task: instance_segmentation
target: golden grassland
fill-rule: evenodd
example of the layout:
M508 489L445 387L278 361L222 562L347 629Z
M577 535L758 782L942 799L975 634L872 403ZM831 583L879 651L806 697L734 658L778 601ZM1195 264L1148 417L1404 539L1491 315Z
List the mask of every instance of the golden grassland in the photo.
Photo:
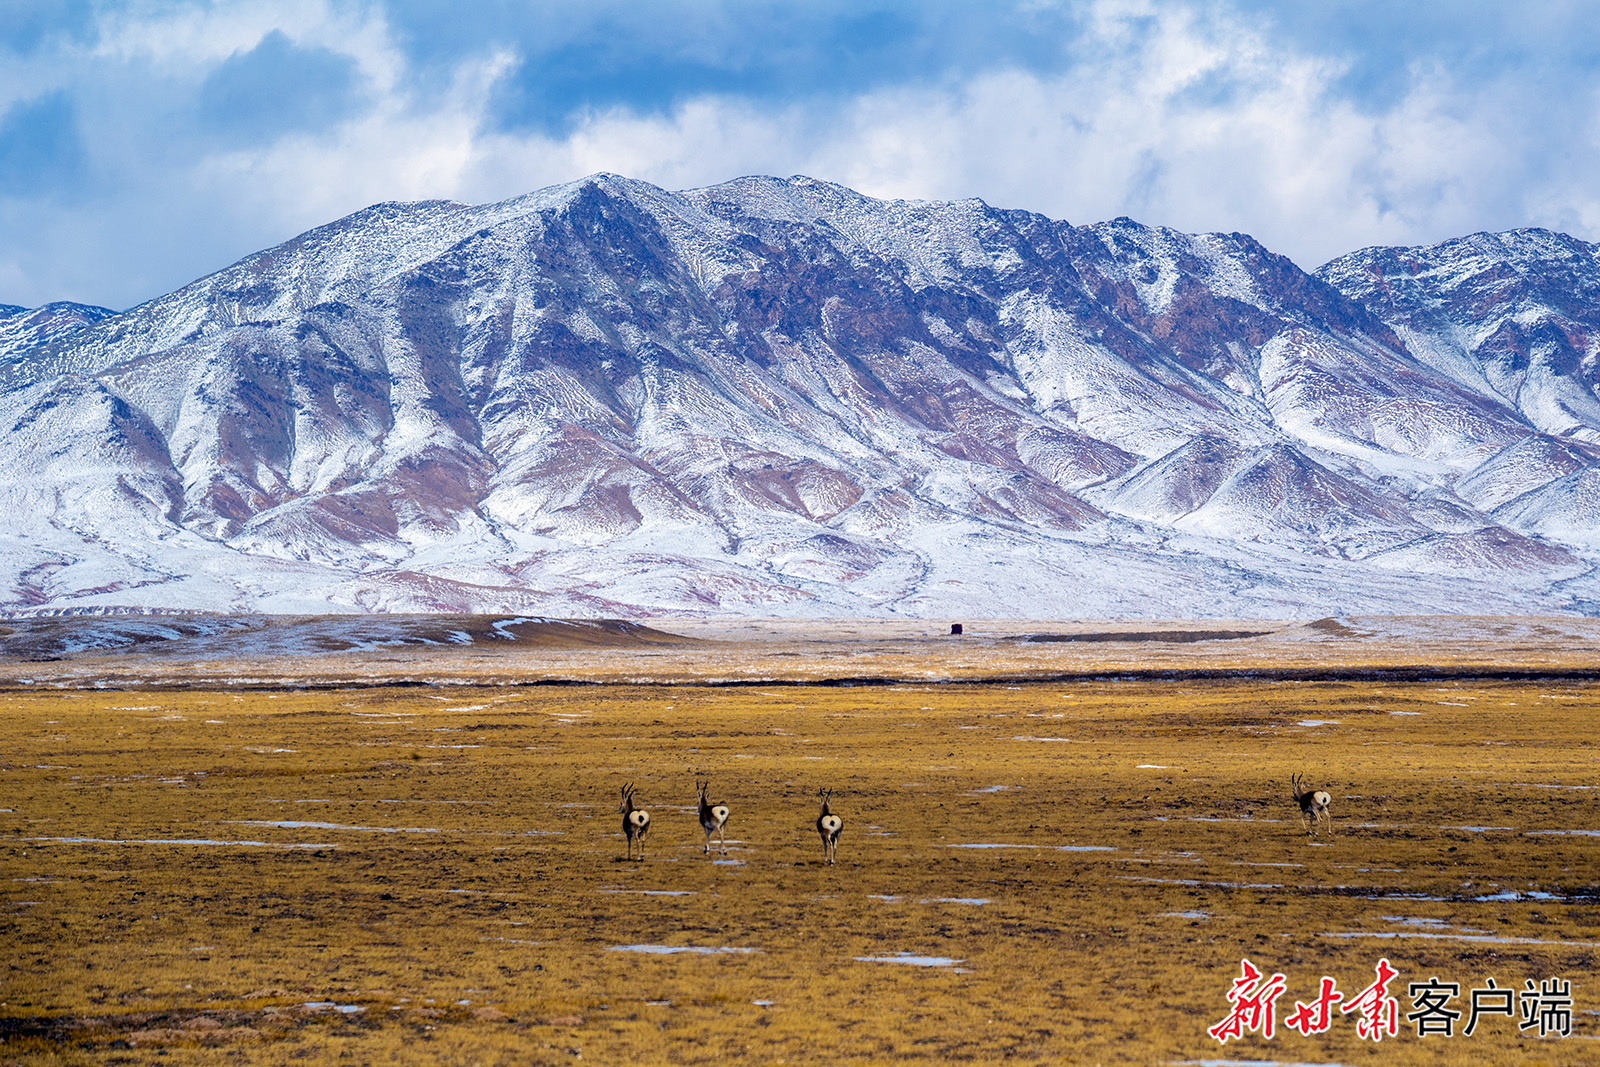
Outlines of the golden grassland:
M1223 1059L1350 1065L1600 1062L1600 826L1595 685L1570 681L1089 681L1023 684L451 686L0 691L0 1063L865 1063L922 1062L1170 1063ZM1573 983L1572 1035L1539 1037L1506 1018L1487 1018L1473 1037L1418 1037L1411 1022L1380 1043L1357 1039L1353 1014L1317 1037L1288 1032L1281 1020L1329 974L1349 996L1370 982L1379 957L1391 960L1402 1015L1413 1007L1405 985L1434 976L1468 987L1561 977ZM1276 1035L1217 1044L1205 1029L1223 1018L1241 958L1287 978ZM1288 791L1294 770L1333 794L1334 836L1309 840ZM693 806L697 773L731 809L728 853L705 856ZM654 820L643 862L625 862L617 791L631 781ZM837 867L821 865L814 794L829 785L846 824ZM894 961L895 954L951 961L932 967Z

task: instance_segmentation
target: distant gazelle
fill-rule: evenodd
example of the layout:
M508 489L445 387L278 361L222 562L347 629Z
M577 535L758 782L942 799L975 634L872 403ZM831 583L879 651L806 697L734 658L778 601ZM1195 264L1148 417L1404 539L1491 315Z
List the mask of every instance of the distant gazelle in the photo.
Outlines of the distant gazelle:
M708 855L710 851L709 843L713 833L718 834L721 841L721 852L726 853L725 825L730 814L730 809L725 805L712 803L708 800L709 780L697 782L699 813L699 820L705 834L705 851Z
M822 842L825 862L830 865L835 864L837 845L842 831L843 821L841 817L830 812L830 803L832 788L818 792L822 810L815 824Z
M627 842L629 860L633 859L634 844L638 844L639 860L643 858L643 841L650 827L650 816L648 812L634 807L634 785L628 784L623 787L621 792L622 798L619 810L623 815L623 828Z
M1309 835L1315 836L1319 822L1325 823L1330 835L1332 831L1330 806L1332 797L1327 791L1313 789L1304 785L1299 774L1291 776L1293 796L1301 809L1302 824L1307 826Z

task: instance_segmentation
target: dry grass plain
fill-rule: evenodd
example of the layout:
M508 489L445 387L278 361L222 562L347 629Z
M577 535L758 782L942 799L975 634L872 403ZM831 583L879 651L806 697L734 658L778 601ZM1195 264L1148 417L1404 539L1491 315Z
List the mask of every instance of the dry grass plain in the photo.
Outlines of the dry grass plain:
M795 656L791 684L693 685L739 657L736 632L707 628L721 644L647 650L651 666L613 649L594 661L606 685L511 685L548 676L550 654L500 662L494 685L470 685L469 651L387 651L390 685L347 685L348 660L325 688L306 688L306 663L254 663L251 688L225 680L238 661L161 666L161 681L97 691L88 682L144 669L129 659L10 662L0 709L0 1063L215 1064L899 1063L906 1062L1445 1064L1600 1062L1600 754L1595 727L1600 688L1580 678L1468 678L1472 650L1458 641L1438 679L1219 677L1257 655L1244 640L1186 644L1185 664L1210 663L1209 677L977 682L1009 651L902 640L897 681L855 686L799 684L807 673L859 675L871 652L818 664L814 632L761 648L773 664ZM1562 977L1573 984L1572 1035L1539 1037L1506 1018L1487 1017L1474 1037L1418 1037L1408 1021L1379 1044L1358 1039L1353 1015L1308 1038L1282 1024L1327 974L1353 997L1382 956L1392 961L1402 1017L1414 1007L1405 985L1434 976L1469 987ZM1242 957L1287 977L1275 1038L1211 1039ZM1124 667L1181 650L1108 642L1030 647L1030 663ZM1309 841L1287 793L1294 770L1333 793L1334 836ZM732 810L727 854L703 855L692 803L697 773ZM624 862L616 794L629 781L654 819L643 862ZM836 868L821 865L814 795L830 785L846 825ZM1571 639L1518 665L1595 663ZM1381 666L1427 664L1384 645ZM626 684L630 672L679 684Z

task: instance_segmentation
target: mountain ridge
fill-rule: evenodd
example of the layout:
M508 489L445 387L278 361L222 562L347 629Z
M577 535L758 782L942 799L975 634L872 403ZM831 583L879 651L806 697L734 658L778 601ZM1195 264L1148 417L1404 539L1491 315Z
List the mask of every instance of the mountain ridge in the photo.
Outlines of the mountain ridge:
M1244 234L1184 234L1123 219L1083 226L978 202L879 201L817 179L752 177L680 193L600 174L496 204L378 204L315 229L154 300L0 357L0 446L20 460L0 483L0 503L27 520L0 541L0 610L55 610L93 605L242 610L536 611L546 615L781 614L1296 616L1403 610L1587 613L1598 603L1592 526L1600 426L1595 247L1549 231L1515 231L1411 250L1360 250L1307 273Z

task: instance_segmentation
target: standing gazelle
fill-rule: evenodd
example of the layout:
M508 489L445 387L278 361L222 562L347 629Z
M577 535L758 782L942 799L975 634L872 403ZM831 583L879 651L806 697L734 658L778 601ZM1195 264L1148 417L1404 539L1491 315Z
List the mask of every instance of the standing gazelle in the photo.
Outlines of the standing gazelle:
M650 816L648 812L634 806L634 786L630 783L621 789L622 800L618 810L623 814L623 828L627 842L629 860L633 859L634 844L638 844L639 860L643 859L643 842L650 826Z
M725 825L731 811L726 805L710 803L708 799L709 781L697 781L699 820L705 834L705 852L709 855L709 845L711 837L714 833L719 835L721 842L721 852L726 853Z
M1330 836L1332 832L1330 807L1332 798L1328 792L1305 786L1299 774L1291 776L1293 796L1300 807L1303 825L1307 825L1309 836L1315 836L1319 822L1325 823Z
M833 792L831 788L819 791L821 811L815 825L821 838L825 861L829 865L833 865L836 860L837 844L842 831L843 821L841 817L831 812L829 803Z

